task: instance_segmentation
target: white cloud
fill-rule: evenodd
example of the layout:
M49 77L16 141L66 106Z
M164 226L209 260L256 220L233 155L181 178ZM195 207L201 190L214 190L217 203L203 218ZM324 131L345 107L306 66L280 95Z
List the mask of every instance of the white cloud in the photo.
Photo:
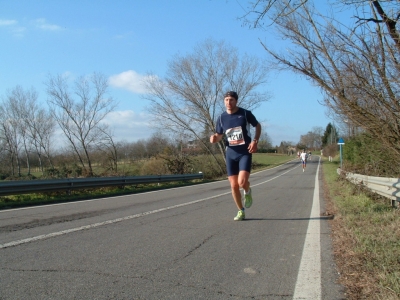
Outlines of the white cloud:
M57 25L47 23L46 19L42 18L39 18L34 21L35 26L40 29L48 31L57 31L62 29L63 28Z
M134 93L143 94L147 92L143 82L147 77L148 76L141 75L132 70L129 70L116 75L110 76L109 81L110 85L119 88L125 89L130 91Z
M136 141L140 139L146 139L150 137L155 130L151 127L149 114L143 113L136 113L130 109L125 111L116 111L109 113L105 119L104 118L104 123L107 123L112 131L114 139L117 141L124 141L132 142Z
M23 26L19 25L19 22L15 20L1 19L0 20L0 27L7 28L14 36L19 37L24 37L24 36L27 31L27 29L32 29L32 27L36 28L37 29L47 31L58 31L63 29L62 27L54 24L49 24L44 18L40 18L32 21L29 21L29 26Z
M17 21L15 20L8 20L0 19L0 26L9 26L16 25L17 23Z
M136 113L131 110L127 110L123 111L116 111L109 113L102 123L108 124L112 134L114 142L126 141L127 142L135 142L141 139L146 140L151 137L151 136L156 130L150 126L150 120L149 116L145 113ZM64 134L60 128L57 126L53 138L54 138L53 143L54 148L60 148L69 145Z
M115 39L125 39L130 38L133 34L133 32L131 31L121 34L119 34L114 36Z
M19 27L14 27L12 30L12 34L16 37L23 37L26 31L26 29L27 28L23 27L17 26Z
M1 27L8 29L15 37L23 37L26 30L26 28L18 25L18 21L14 20L0 19L0 27Z

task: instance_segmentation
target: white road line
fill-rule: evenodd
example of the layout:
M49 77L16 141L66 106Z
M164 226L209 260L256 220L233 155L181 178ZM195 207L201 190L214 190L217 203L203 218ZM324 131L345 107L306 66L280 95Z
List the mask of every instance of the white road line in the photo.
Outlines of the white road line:
M181 204L163 208L151 211L141 213L129 216L92 224L75 228L70 229L56 232L37 236L29 238L19 240L2 244L0 244L0 249L5 248L11 247L31 242L45 239L63 235L70 233L97 227L110 224L141 217L152 214L189 205L205 201L212 199L217 198L224 195L231 194L231 191L213 196ZM277 178L285 174L294 169L293 168L285 172L264 182L253 185L256 186L268 182Z
M304 246L298 275L294 293L293 299L321 299L321 256L320 233L320 209L319 188L318 177L320 162L318 164L315 180L315 185L313 197L313 203Z
M101 198L87 200L68 202L52 204L41 205L35 206L26 207L0 210L0 214L3 213L9 213L10 211L27 210L31 210L46 207L57 206L66 205L70 205L85 204L83 203L98 201L107 200L124 197L128 196L130 195L120 195L122 196L118 196ZM255 172L250 175L252 175L257 173L264 172L280 167L282 165L280 165L264 170ZM156 191L152 191L141 193L139 194L145 194L163 192L162 190L158 190ZM193 186L185 186L183 187L179 187L168 189L171 190L189 188ZM206 185L218 183L223 180L219 180L221 181L207 182L209 183L203 183L203 185ZM135 194L131 194L130 196L131 196ZM271 180L274 179L273 177ZM287 162L288 163L292 161Z
M0 249L19 245L31 242L45 239L62 235L83 230L89 229L105 225L112 224L128 220L137 218L156 213L185 206L190 205L208 200L219 197L223 195L230 194L230 192L225 193L210 197L189 202L172 206L159 209L151 211L141 213L129 216L92 224L75 228L37 236L30 238L15 241L3 244L0 244Z
M6 213L11 211L26 210L38 209L39 208L56 206L84 204L88 202L107 200L129 196L132 196L136 194L131 194L129 195L124 195L109 197L93 199L88 200L76 201L60 203L52 204L41 205L28 207L16 208L12 209L0 210L0 214L2 213ZM156 193L163 192L163 190L155 190L157 191L142 192L140 195L152 193ZM189 188L193 186L185 186L183 187L179 187L167 189L170 190ZM216 183L217 182L211 182L209 183L203 183L204 185Z
M296 166L292 168L283 173L282 173L279 175L269 179L265 181L261 182L257 184L251 184L251 187L257 186L268 182L280 177L281 176L289 172L298 167L299 166Z
M296 283L293 299L321 299L321 256L320 233L320 211L319 188L318 178L320 162L317 168L315 180L315 185L313 197L313 202L301 261ZM221 194L189 202L129 216L92 224L75 228L37 236L25 239L15 241L3 244L0 244L0 249L11 247L35 241L42 240L70 233L84 230L137 218L156 213L205 201L232 193L230 191ZM266 181L251 186L256 186L271 181L289 172L298 167L296 166L281 174Z

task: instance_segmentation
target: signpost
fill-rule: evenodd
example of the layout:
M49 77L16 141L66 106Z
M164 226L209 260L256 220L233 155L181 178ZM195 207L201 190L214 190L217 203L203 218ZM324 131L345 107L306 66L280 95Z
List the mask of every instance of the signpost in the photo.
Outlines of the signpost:
M340 147L340 167L342 170L342 145L343 145L345 144L343 138L339 138L338 144Z

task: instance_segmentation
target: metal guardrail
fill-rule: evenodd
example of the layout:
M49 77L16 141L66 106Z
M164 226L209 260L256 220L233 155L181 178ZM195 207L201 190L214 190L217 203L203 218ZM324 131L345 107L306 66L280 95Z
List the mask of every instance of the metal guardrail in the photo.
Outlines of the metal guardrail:
M33 193L47 192L51 191L68 190L84 188L89 188L111 186L119 186L139 184L158 183L164 182L183 181L197 179L203 179L203 173L194 174L169 175L149 176L114 177L88 178L60 179L56 180L42 180L20 181L8 181L0 182L0 196Z
M396 207L396 200L398 203L399 208L400 206L400 178L396 178L378 177L362 175L343 171L338 167L337 172L339 175L343 172L345 173L346 179L355 184L361 184L365 186L370 189L370 190L390 199L392 207Z

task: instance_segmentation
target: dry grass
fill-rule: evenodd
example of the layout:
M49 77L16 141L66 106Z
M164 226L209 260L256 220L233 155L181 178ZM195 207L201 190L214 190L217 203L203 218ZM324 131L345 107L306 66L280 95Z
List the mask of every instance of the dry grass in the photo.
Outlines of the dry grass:
M346 287L347 299L385 299L389 300L400 299L400 209L391 208L389 200L370 193L359 187L353 185L336 175L337 164L325 161L323 165L325 199L327 199L327 213L336 215L334 219L330 221L335 258L340 276L340 283Z

